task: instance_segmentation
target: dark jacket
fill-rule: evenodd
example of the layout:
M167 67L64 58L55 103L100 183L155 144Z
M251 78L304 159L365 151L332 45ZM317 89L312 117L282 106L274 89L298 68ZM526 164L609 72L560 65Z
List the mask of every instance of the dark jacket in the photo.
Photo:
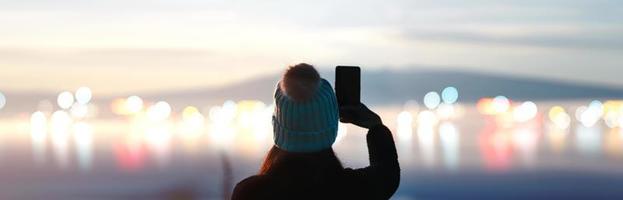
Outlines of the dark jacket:
M329 170L318 171L314 163L300 161L282 163L273 170L265 174L248 177L237 184L234 190L232 199L236 200L245 199L389 199L394 193L398 187L400 178L400 172L395 145L390 130L382 125L370 129L367 134L367 141L370 166L359 169L343 168L336 158L337 165Z

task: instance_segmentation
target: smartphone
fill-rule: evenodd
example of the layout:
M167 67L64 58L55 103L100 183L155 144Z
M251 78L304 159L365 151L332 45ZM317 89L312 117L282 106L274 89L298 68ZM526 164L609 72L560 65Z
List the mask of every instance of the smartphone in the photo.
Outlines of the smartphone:
M358 105L360 102L360 68L356 66L337 66L335 76L335 90L339 106L350 105Z

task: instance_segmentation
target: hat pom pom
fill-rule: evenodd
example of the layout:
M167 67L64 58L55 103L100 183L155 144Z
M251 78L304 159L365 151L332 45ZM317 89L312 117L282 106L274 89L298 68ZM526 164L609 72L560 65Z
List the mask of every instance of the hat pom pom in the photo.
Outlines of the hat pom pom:
M312 97L317 88L319 84L320 78L319 74L313 66L305 63L302 63L289 67L283 75L282 80L279 87L288 96L297 101L304 101Z

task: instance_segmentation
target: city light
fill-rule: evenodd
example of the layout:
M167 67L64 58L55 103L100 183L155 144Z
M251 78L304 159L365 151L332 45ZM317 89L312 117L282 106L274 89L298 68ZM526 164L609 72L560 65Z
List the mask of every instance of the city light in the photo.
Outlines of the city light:
M237 119L236 121L241 128L246 129L246 132L249 132L249 130L257 128L263 126L256 122L261 122L265 123L267 121L259 120L262 117L268 117L270 116L265 116L263 112L266 106L263 102L259 101L243 100L245 101L239 101L236 106L236 112L235 114Z
M31 131L33 138L34 139L39 140L43 140L45 139L45 135L47 131L47 119L44 113L39 111L35 111L31 116L30 121Z
M210 120L216 123L222 124L226 124L231 123L234 119L236 114L237 106L233 101L227 101L221 106L214 106L210 108L209 115Z
M41 164L47 161L45 156L46 154L47 125L47 119L44 113L40 111L36 111L31 115L30 122L30 128L31 138L33 153L33 158L36 163Z
M157 166L161 168L165 167L169 164L171 153L171 141L173 136L172 129L172 124L169 122L162 122L153 125L147 128L144 133L145 137L145 141L149 149L155 157L156 162ZM162 120L166 119L165 113L165 105L161 104L162 108L154 108L157 109L162 109L162 111L153 111L156 112L163 112L157 114L158 116L156 120Z
M88 106L84 104L76 103L74 103L71 107L70 112L72 117L77 118L83 118L87 116L88 112Z
M188 106L186 107L185 107L182 113L183 128L185 133L189 134L196 135L195 136L201 132L204 126L205 117L204 119L204 117L195 106Z
M151 106L147 109L147 115L150 120L155 121L161 121L165 120L170 116L171 112L171 108L169 104L164 101L160 101L155 104Z
M72 106L74 102L74 98L71 92L66 91L60 93L57 98L57 103L60 108L64 109L68 109Z
M84 105L88 104L92 97L92 93L89 87L81 87L80 88L79 87L75 93L75 96L77 103Z
M423 101L425 106L429 109L434 109L439 105L441 100L439 95L437 92L431 91L425 95Z
M607 151L609 155L623 155L623 149L616 146L623 143L623 132L619 130L623 122L623 101L611 100L602 102L596 100L584 105L567 102L551 106L541 114L536 103L532 101L514 102L502 95L491 98L480 98L475 107L456 103L453 87L446 87L440 95L433 91L427 94L423 103L426 108L421 111L418 102L411 100L389 109L395 117L386 120L394 124L397 148L401 154L419 153L419 160L428 169L437 169L436 163L442 169L452 171L460 169L462 150L475 136L486 168L495 170L508 169L517 165L530 167L536 164L540 145L561 156L565 152L567 143L574 144L580 154L591 156ZM269 145L272 132L271 117L275 107L256 100L225 101L216 105L187 105L176 113L167 101L147 102L137 96L112 99L110 109L128 124L129 133L122 134L125 139L114 147L120 167L124 169L138 169L147 164L145 156L153 156L155 163L161 167L167 166L176 150L175 145L181 145L185 152L199 152L202 143L220 151L234 149L247 155L255 155L257 151ZM100 124L120 123L114 118L99 118L91 117L97 110L97 104L82 99L88 88L80 88L74 95L66 91L58 95L56 111L51 101L43 100L37 104L38 110L30 115L30 133L33 161L39 165L48 164L46 148L53 150L50 154L61 170L76 167L85 172L92 169L97 153L99 136L94 135L95 131L107 133ZM476 136L458 133L466 130L473 130L474 124L466 124L467 116L472 116L474 109L483 116L484 126ZM334 148L345 143L349 124L339 123ZM600 135L603 127L607 128L609 135ZM575 111L574 119L565 108ZM597 126L601 119L606 126ZM68 102L73 102L68 108L64 108ZM380 115L386 115L391 113L381 111ZM541 133L545 138L541 144ZM114 130L125 130L121 127ZM540 128L545 128L542 134Z
M423 111L419 113L417 118L418 126L423 127L431 127L436 125L439 121L438 117L431 111Z
M548 116L550 120L557 128L561 129L565 129L569 127L570 125L571 119L570 117L565 110L565 109L559 106L555 106L549 109Z
M89 145L92 143L93 135L93 130L92 126L87 123L83 122L78 122L73 125L73 129L74 133L73 135L75 141L78 146L82 146Z
M503 113L508 111L510 107L510 101L504 96L495 96L497 97L493 98L492 103L493 110L494 110L496 114Z
M557 125L547 126L547 138L548 144L550 151L551 151L558 154L562 153L566 148L567 144L567 135L569 135L569 129L565 128L566 129L562 129L556 126Z
M483 160L485 166L488 170L499 171L503 171L508 170L511 166L513 158L512 143L512 138L507 131L502 128L492 124L487 126L482 130L484 130L478 137L478 144Z
M436 156L435 133L434 126L431 126L422 125L417 127L417 136L419 147L420 154L423 163L425 167L430 168L434 167L436 160L435 156Z
M73 138L75 146L76 156L78 163L79 168L84 171L87 171L91 169L93 161L93 130L92 126L87 123L83 122L79 122L73 125Z
M521 122L525 122L531 120L537 116L538 110L537 106L534 102L530 101L525 101L527 102L524 102L518 106L513 110L513 116L516 121Z
M118 115L133 115L143 111L144 106L144 102L143 101L140 97L136 96L130 96L126 98L118 98L114 99L111 103L111 108L113 112L114 113ZM163 106L162 104L159 106Z
M439 119L443 120L447 120L454 119L460 116L460 109L458 105L452 104L447 104L443 103L439 105L436 110L436 113Z
M522 127L513 131L512 136L512 141L514 146L518 151L519 155L524 166L531 167L534 165L537 147L539 141L539 135L533 129Z
M595 127L577 126L576 129L575 141L576 147L579 153L584 156L595 156L600 154L602 149L602 133L599 127Z
M64 111L60 110L53 113L51 119L51 125L52 131L51 133L52 145L54 152L54 156L57 166L62 169L66 169L69 164L69 133L72 120L69 114Z
M457 170L460 160L460 136L457 127L453 123L449 122L443 122L439 127L439 138L441 145L444 165L447 169L452 170Z
M480 98L476 105L478 112L484 115L492 115L496 114L496 112L493 108L492 103L493 105L493 99L489 98Z
M587 127L591 127L595 125L600 119L602 117L603 111L603 105L600 101L594 100L596 101L593 101L586 107L583 106L578 108L576 111L576 119L581 122L583 126Z
M136 96L130 96L126 99L125 103L125 107L128 112L132 114L136 113L142 110L143 108L143 101L140 97Z
M458 91L455 87L446 87L446 88L442 90L441 97L444 103L447 104L451 104L455 103L458 99L459 96Z
M397 118L397 131L398 137L400 140L409 141L411 140L413 132L412 121L413 123L413 118L410 112L406 111L401 111L403 112L400 112Z
M184 108L182 114L182 119L185 121L190 121L198 117L199 116L201 116L201 114L197 108L193 106L188 106Z
M5 95L1 92L0 93L0 110L2 110L6 104L6 99Z
M613 128L623 128L623 101L619 101L609 100L611 101L606 101L603 105L604 121L608 127Z
M613 112L608 112L603 116L604 122L609 128L614 128L618 127L619 123L618 119L619 120L620 119L618 114Z

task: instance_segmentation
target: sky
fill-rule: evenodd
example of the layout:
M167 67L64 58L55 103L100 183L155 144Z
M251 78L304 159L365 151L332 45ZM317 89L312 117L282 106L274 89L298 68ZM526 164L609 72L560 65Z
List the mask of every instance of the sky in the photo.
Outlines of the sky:
M352 0L345 1L327 0L301 1L199 0L101 0L97 1L67 0L24 0L14 1L0 0L0 91L49 91L74 90L81 86L91 87L96 94L109 95L206 87L216 87L267 74L279 73L288 65L306 61L326 71L338 64L363 66L364 70L389 69L453 69L527 77L534 77L623 87L623 1L585 0L498 0L494 1L474 0L384 0L380 1Z

